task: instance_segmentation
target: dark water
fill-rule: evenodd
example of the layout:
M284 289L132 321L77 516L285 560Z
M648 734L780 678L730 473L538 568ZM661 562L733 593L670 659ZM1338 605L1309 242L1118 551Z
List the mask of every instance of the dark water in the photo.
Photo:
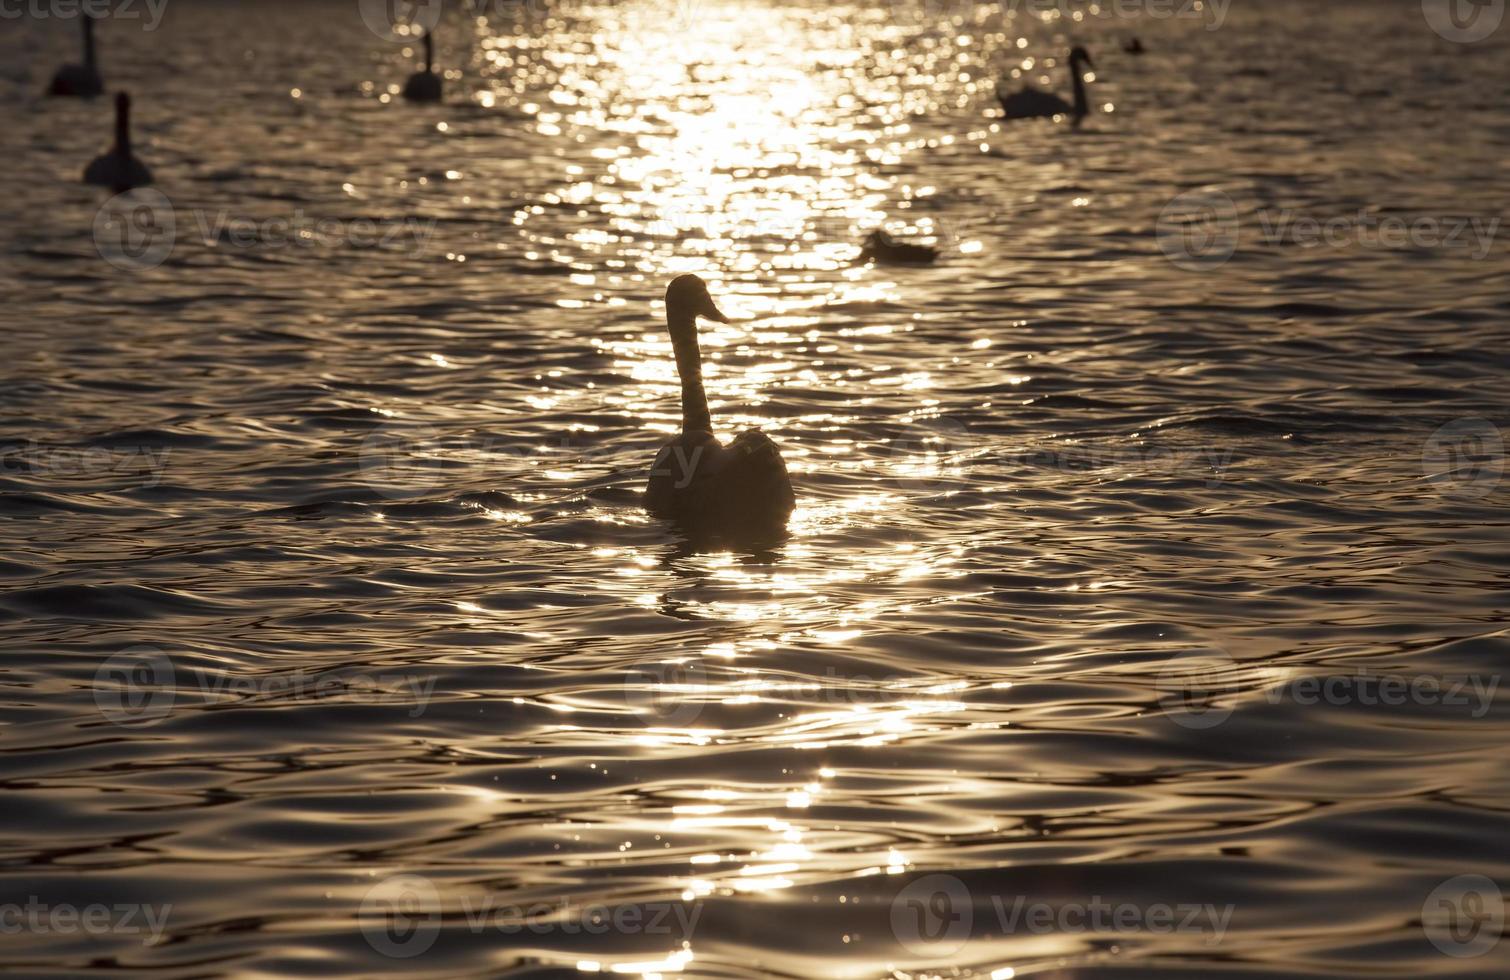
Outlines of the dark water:
M114 201L76 178L109 131L109 105L40 100L51 69L76 53L74 21L8 20L0 149L6 154L3 419L1 963L20 972L104 970L178 976L364 973L696 976L1505 977L1500 888L1510 887L1505 483L1507 256L1497 225L1510 203L1509 26L1477 45L1444 41L1414 3L1241 2L1180 17L1039 19L974 5L721 2L447 6L438 37L447 103L415 107L395 99L415 52L365 29L357 4L177 3L155 28L117 18L99 30L107 84L134 92L137 146L161 193ZM757 425L781 442L801 498L789 540L759 552L698 552L638 508L645 468L679 415L659 296L670 276L702 274L735 324L703 333L715 419L728 431ZM1002 123L991 88L1015 68L1066 95L1071 38L1097 59L1087 124ZM856 242L876 225L945 250L928 270L854 266ZM48 917L100 907L93 927Z

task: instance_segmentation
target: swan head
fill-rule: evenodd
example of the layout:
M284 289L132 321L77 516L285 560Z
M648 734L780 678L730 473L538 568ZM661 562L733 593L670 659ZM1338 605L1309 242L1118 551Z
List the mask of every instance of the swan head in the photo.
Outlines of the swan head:
M1078 45L1071 50L1069 58L1071 65L1082 63L1091 68L1095 67L1094 62L1086 48Z
M728 323L729 319L717 307L712 299L705 282L699 276L687 274L675 278L668 286L665 299L669 318L678 319L678 315L694 318L699 316L722 323Z

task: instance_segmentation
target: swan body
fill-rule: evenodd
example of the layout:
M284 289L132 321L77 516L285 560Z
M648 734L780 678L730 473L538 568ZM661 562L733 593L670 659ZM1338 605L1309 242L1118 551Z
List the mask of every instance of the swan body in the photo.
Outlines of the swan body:
M1072 76L1074 95L1073 105L1058 96L1026 85L1016 92L999 96L1006 119L1050 118L1067 115L1077 126L1089 112L1089 105L1083 76L1084 66L1095 67L1088 53L1083 47L1076 46L1072 51L1069 60Z
M83 178L85 183L104 186L118 193L152 183L152 176L149 170L131 151L129 114L130 110L130 97L124 93L119 93L116 98L115 142L109 151L95 158L86 168Z
M712 433L711 419L702 383L696 320L700 316L724 323L730 322L715 306L702 279L694 275L684 275L672 281L666 292L667 321L682 386L683 431L660 450L653 465L645 493L645 509L654 516L670 519L691 530L740 534L779 533L796 503L786 466L774 441L758 430L743 431L727 445L721 444Z
M425 56L425 65L424 69L411 75L405 84L402 94L406 100L420 102L438 102L442 100L443 86L441 77L433 71L433 43L431 34L428 30L423 37Z
M899 242L884 231L879 229L872 232L865 238L859 258L860 261L870 261L880 264L915 265L929 265L934 263L939 255L938 249L921 245Z
M84 13L81 17L83 28L83 51L84 59L82 64L66 64L60 68L53 78L48 91L51 96L94 97L103 94L103 82L97 66L93 28L94 18Z

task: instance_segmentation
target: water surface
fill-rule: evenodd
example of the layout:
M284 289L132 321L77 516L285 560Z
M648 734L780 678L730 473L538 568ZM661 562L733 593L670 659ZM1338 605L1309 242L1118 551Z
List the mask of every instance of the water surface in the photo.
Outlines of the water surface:
M109 131L108 105L40 100L49 73L75 50L73 21L19 20L0 84L11 114L0 138L8 163L3 443L3 892L16 904L141 906L164 915L161 930L22 930L3 937L6 966L29 973L97 968L170 976L305 974L783 976L1504 977L1510 948L1455 890L1469 873L1510 885L1506 698L1493 690L1509 649L1505 504L1506 252L1498 239L1421 243L1422 222L1491 222L1507 212L1506 30L1476 46L1444 42L1412 3L1234 3L1223 17L1038 19L981 5L632 1L597 5L448 7L437 38L448 101L422 108L396 100L416 48L374 36L351 3L176 3L155 32L112 20L99 31L107 82L135 94L138 150L158 176L146 217L172 221L171 253L126 251L78 173ZM680 421L660 293L679 272L702 274L734 323L703 330L713 415L725 434L755 425L781 443L801 499L788 539L759 549L699 550L641 512L638 495L655 449ZM1094 53L1093 114L1083 127L1002 123L991 89L1014 74L1066 93L1069 42ZM875 226L944 250L932 269L858 267L858 240ZM1343 222L1340 241L1310 248L1271 231L1284 216ZM1132 910L1127 928L1089 928L1057 913L1099 904ZM1355 229L1393 217L1418 238L1391 248ZM1454 910L1492 947L1452 944ZM1159 927L1162 908L1200 912L1182 928ZM1408 686L1403 704L1378 697L1385 678Z

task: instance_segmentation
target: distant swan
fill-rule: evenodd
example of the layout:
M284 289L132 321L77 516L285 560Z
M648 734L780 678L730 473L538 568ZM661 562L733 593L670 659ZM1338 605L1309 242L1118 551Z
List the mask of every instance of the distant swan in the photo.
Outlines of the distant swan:
M1090 113L1083 75L1085 65L1094 69L1094 64L1085 48L1077 46L1071 51L1069 58L1075 100L1073 106L1057 96L1026 85L1019 91L999 97L1007 119L1046 118L1064 115L1070 117L1076 126Z
M1145 52L1145 48L1139 37L1134 37L1124 42L1123 48L1126 53L1136 55L1140 55Z
M423 37L425 60L424 69L411 75L404 87L402 94L406 100L421 102L437 102L442 100L442 79L433 70L433 44L431 32L427 30Z
M109 151L97 157L89 164L84 173L84 183L106 186L117 193L152 183L152 175L146 166L132 154L130 138L130 97L123 92L116 95L115 142Z
M763 433L752 429L742 432L726 447L714 438L708 405L701 378L701 360L697 334L697 318L701 316L723 323L729 322L714 303L703 280L693 274L675 278L666 290L666 317L682 387L682 432L661 449L654 463L645 494L645 508L654 516L673 519L689 529L727 533L768 533L781 531L796 502L786 467L775 443Z
M87 13L82 15L84 64L65 64L53 77L48 94L54 96L95 97L103 93L103 83L97 67L94 34L94 18Z
M939 251L935 248L898 241L883 230L877 229L869 234L864 240L859 257L860 262L870 261L877 264L908 265L931 265L938 259Z

